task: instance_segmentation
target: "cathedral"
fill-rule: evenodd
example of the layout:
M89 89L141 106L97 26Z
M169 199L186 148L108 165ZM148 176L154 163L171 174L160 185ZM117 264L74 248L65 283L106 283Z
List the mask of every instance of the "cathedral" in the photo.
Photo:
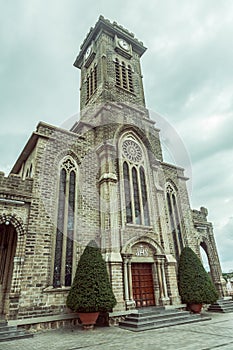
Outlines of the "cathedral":
M187 187L188 178L184 174L184 168L164 162L161 146L160 132L146 107L140 60L146 49L141 41L125 28L100 16L94 27L89 30L73 65L81 71L80 92L80 119L68 130L40 122L28 141L8 176L0 172L0 318L12 320L53 315L67 314L66 301L79 258L89 241L94 239L101 248L117 303L113 311L122 314L127 310L143 307L177 305L181 303L177 285L177 264L182 248L189 245L200 257L200 247L204 249L208 258L211 276L220 296L224 295L221 269L211 223L207 219L207 209L191 210Z

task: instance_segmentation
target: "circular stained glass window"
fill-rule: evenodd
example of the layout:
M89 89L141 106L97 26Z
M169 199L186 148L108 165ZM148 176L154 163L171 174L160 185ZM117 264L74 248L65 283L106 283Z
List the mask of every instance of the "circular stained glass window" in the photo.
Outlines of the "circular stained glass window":
M122 145L124 155L131 161L134 162L140 162L142 159L142 151L140 147L137 143L132 140L125 140L123 143L123 147Z

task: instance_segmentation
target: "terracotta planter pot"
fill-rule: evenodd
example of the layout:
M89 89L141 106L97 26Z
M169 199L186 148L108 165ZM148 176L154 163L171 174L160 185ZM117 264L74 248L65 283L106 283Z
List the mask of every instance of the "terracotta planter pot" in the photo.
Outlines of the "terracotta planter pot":
M202 304L200 302L199 304L195 303L189 303L188 306L188 308L191 312L196 313L201 313L202 308Z
M80 313L79 311L79 317L82 323L83 329L89 330L87 329L93 329L94 326L99 315L99 312L87 313Z

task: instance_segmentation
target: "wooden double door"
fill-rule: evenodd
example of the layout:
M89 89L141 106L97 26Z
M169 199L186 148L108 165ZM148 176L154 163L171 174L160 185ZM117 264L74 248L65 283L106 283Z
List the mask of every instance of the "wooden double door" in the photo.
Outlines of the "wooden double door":
M132 269L132 277L133 293L133 297L136 303L137 308L150 306L154 306L155 304L154 288L153 275L152 264L148 263L132 263L131 267Z

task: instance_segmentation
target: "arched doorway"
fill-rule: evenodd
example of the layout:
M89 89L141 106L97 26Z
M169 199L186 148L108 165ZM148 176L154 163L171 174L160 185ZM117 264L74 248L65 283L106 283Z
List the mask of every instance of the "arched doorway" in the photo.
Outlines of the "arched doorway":
M213 264L213 259L210 254L210 250L208 246L205 241L202 241L200 244L200 252L202 263L204 268L209 274L213 283L215 284L217 277L217 272L215 268L215 264Z
M7 307L9 299L9 295L11 287L12 275L13 273L14 259L16 251L17 241L17 233L14 226L7 222L0 225L0 318L3 318L7 311Z
M155 304L155 293L154 289L153 268L153 264L151 263L142 263L138 262L140 263L131 263L132 275L133 298L134 300L137 308L141 307L154 306Z
M200 246L200 253L203 266L205 268L206 272L210 272L210 267L209 260L208 258L206 245L204 245L204 243L201 243ZM203 244L205 247L204 249Z
M202 247L204 251L204 256L206 255L207 259L206 260L208 266L209 264L209 270L210 276L212 280L215 285L216 289L221 297L225 296L226 290L225 285L225 281L222 276L222 273L220 264L215 244L214 242L203 237L199 244L200 244L201 249Z
M136 308L160 305L165 305L170 303L170 299L168 295L167 279L165 271L166 265L166 257L160 246L149 236L142 236L140 237L135 237L128 241L123 248L121 253L123 260L123 267L124 289L126 308L138 307Z

